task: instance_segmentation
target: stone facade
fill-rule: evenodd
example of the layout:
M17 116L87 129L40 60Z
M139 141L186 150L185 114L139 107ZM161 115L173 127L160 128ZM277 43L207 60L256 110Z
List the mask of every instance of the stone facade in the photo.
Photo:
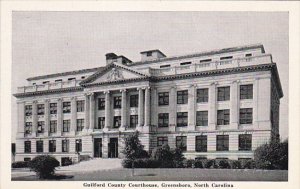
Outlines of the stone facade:
M262 45L250 45L246 46L224 49L183 56L167 57L158 50L142 52L142 62L132 62L124 56L118 56L112 53L106 55L107 65L103 67L27 78L30 86L18 87L18 93L13 95L17 98L18 108L17 116L18 122L16 149L16 161L27 160L41 154L51 154L62 162L64 158L69 158L73 161L77 161L80 156L111 158L123 158L124 138L137 130L140 132L140 139L146 150L150 151L167 142L171 148L181 147L188 158L253 158L253 151L260 145L272 140L279 138L279 109L280 99L283 95L276 65L273 61L270 54L266 54ZM55 148L51 144L55 140Z

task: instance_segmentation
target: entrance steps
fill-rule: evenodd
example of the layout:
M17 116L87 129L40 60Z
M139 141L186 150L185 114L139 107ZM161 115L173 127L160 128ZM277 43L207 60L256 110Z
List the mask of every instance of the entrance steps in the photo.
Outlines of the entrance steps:
M59 171L63 171L82 172L91 171L106 170L117 169L122 168L122 163L121 165L122 159L108 159L98 158L94 158L88 161L83 161L76 164L71 165L67 166L58 167L57 170Z

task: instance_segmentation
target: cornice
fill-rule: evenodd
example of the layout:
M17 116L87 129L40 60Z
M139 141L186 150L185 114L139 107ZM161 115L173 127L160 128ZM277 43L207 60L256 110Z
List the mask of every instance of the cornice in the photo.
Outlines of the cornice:
M105 85L115 84L126 83L131 83L137 81L149 81L150 79L150 77L141 77L139 78L123 79L122 80L108 81L96 83L92 83L80 84L84 87L96 86Z

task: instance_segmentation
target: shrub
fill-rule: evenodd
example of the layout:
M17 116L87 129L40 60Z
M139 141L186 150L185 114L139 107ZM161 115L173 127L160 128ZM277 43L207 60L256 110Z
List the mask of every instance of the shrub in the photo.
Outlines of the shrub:
M177 168L182 168L184 167L183 162L185 159L184 155L183 154L181 149L179 148L174 148L176 149L172 152L173 154L173 159L174 167Z
M230 160L222 159L224 160L220 160L217 162L218 168L225 169L230 169L231 167L229 161Z
M57 161L54 157L47 155L42 155L34 158L28 163L28 167L29 166L31 170L35 171L40 179L50 178L50 177L54 175L55 167L58 167L59 165L59 161Z
M180 148L177 148L173 150L171 150L168 144L165 144L161 147L157 148L152 151L151 158L161 162L161 168L180 168L184 167L183 160L185 159Z
M234 169L241 169L241 161L237 160L231 160L231 168Z
M143 159L138 159L134 160L134 167L137 168L159 168L160 166L160 162L156 160L147 158ZM126 168L132 168L132 164L133 160L126 159L125 158L122 162L123 167Z
M203 160L195 160L194 163L194 167L197 168L203 168Z
M256 168L256 166L255 161L251 159L252 160L241 160L241 167L244 169L252 169Z
M136 131L133 135L129 135L131 136L125 138L125 147L123 151L124 154L126 159L130 159L132 160L142 158L148 158L149 156L147 152L143 149L144 147L141 143L139 139L139 133Z
M216 163L214 159L209 159L207 160L203 160L203 164L204 168L211 168L213 167L216 168L214 167Z
M183 161L183 167L186 168L193 168L194 166L195 160L191 159L187 159Z
M11 167L12 165L12 168L27 168L28 166L28 162L30 161L20 161L12 163Z

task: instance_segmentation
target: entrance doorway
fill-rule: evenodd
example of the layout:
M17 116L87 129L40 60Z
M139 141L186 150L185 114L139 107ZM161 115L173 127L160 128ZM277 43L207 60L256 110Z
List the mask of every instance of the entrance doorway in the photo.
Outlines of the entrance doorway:
M98 158L102 157L102 138L94 138L94 157Z
M118 138L110 138L110 142L108 144L108 158L118 158Z

